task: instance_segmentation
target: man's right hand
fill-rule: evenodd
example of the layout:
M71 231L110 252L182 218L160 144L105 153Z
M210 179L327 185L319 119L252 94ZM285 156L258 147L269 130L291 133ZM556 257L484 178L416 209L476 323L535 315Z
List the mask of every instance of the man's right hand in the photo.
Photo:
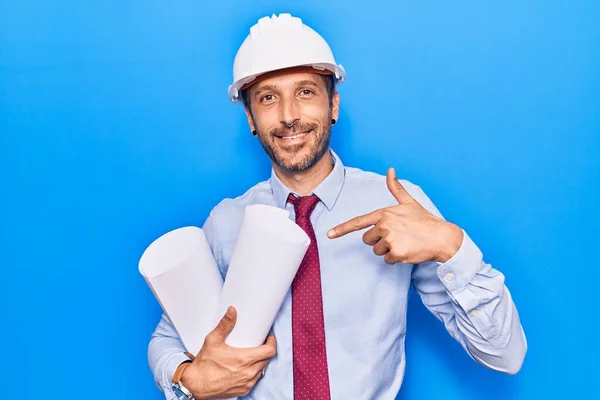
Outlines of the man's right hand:
M276 341L274 335L269 335L264 345L252 348L234 348L227 345L225 340L234 327L237 319L237 313L234 307L229 307L226 313L212 332L207 335L200 351L191 365L184 370L181 380L183 384L194 396L195 400L214 398L238 397L247 395L261 377L268 363L276 354Z

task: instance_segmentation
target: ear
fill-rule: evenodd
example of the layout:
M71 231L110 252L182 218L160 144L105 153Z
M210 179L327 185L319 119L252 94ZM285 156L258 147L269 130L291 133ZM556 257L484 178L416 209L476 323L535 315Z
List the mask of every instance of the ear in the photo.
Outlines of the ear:
M339 120L339 112L340 98L339 93L336 89L332 97L332 118L336 120L336 121Z
M251 132L255 131L256 130L253 118L250 110L248 107L244 107L247 118L247 122L249 126Z

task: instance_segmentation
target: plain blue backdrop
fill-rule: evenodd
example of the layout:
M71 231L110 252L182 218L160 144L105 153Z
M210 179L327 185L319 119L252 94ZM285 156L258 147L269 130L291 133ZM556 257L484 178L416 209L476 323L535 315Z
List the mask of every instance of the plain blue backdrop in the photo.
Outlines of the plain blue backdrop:
M535 399L600 398L594 381L600 375L600 351L597 338L600 168L600 4L596 1L376 1L350 3L342 0L290 2L274 1L61 1L3 0L0 4L0 335L0 399L8 399L25 388L21 399L162 399L147 368L147 343L161 312L136 267L145 246L164 232L185 225L201 225L212 207L223 198L236 196L270 174L268 160L246 126L242 108L228 102L227 91L235 52L258 17L291 11L326 37L349 77L340 89L342 104L340 123L333 128L333 146L346 164L381 173L393 165L399 176L421 185L445 216L468 231L484 252L486 260L506 274L506 282L518 306L530 347L522 371L514 377L495 373L473 362L413 294L408 311L407 372L399 399Z

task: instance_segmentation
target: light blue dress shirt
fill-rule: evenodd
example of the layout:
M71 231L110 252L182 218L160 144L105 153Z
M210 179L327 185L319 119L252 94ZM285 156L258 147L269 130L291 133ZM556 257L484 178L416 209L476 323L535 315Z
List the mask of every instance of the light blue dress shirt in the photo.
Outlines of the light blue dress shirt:
M320 199L311 217L317 240L320 260L327 356L332 399L394 399L401 386L405 370L405 346L407 299L412 284L429 310L442 322L449 333L474 360L497 371L513 374L520 369L527 347L525 335L502 273L483 261L482 252L465 232L463 242L457 253L445 263L432 262L388 265L362 241L363 231L354 232L338 239L330 239L325 235L329 229L356 216L398 204L387 188L385 176L345 166L335 152L331 151L334 171L313 191ZM293 204L285 204L290 191L273 172L270 179L257 184L240 197L224 200L212 210L203 227L222 276L226 276L245 206L255 204L266 204L290 210L290 218L295 219ZM277 354L269 364L268 371L245 399L274 400L293 399L292 339L291 320L291 292L288 293L274 323L273 330L277 340ZM168 400L172 399L171 378L177 366L186 359L183 346L174 328L164 314L150 341L148 354L150 366L157 384ZM401 179L404 188L427 210L441 218L441 214L420 187Z

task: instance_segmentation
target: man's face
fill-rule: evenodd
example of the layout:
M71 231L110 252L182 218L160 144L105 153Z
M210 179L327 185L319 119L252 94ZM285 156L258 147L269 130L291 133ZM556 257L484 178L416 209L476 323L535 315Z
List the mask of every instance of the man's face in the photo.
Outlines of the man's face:
M332 118L338 119L339 97L337 91L330 102L324 77L310 72L282 73L256 83L249 90L250 110L246 109L250 128L256 131L263 147L273 162L286 172L300 172L306 170L319 161L328 149L329 145Z

